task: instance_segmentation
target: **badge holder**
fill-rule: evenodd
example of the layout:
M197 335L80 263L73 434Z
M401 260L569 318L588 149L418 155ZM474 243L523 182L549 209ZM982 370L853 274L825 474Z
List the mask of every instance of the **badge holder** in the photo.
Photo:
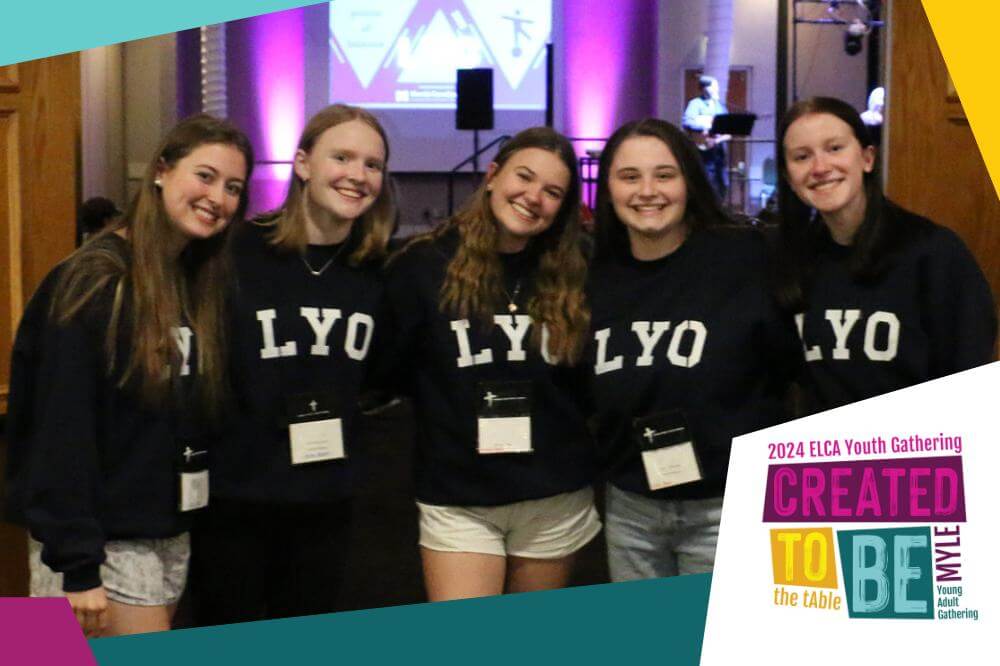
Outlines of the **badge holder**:
M209 502L209 485L208 454L207 448L201 444L192 441L184 443L181 451L178 476L179 481L178 508L179 512L191 512L206 507Z
M648 486L653 491L702 480L702 474L693 439L683 415L680 411L671 411L635 419L633 423L633 436L640 449Z
M531 432L531 410L532 396L531 383L527 381L509 381L505 382L480 382L477 387L478 441L478 454L532 453Z
M342 425L342 420L338 415L336 396L331 392L310 392L290 396L287 400L287 407L291 462L292 466L346 458Z

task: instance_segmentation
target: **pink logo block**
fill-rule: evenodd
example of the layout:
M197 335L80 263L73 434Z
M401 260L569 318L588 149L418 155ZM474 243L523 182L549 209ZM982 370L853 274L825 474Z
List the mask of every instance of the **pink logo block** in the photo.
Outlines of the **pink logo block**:
M59 664L63 666L98 666L96 661L86 641L67 600L63 598L0 598L0 664Z

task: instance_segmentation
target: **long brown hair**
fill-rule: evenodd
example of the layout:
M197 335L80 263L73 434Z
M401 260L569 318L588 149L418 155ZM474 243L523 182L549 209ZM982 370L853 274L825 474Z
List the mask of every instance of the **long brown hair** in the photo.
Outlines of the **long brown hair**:
M547 351L561 363L574 363L581 354L590 320L590 312L583 294L588 265L582 249L582 232L579 220L580 186L575 154L568 140L550 128L536 127L521 131L501 147L494 160L497 174L515 153L526 148L539 148L555 154L567 167L571 178L553 225L529 241L529 249L538 256L533 295L527 305L528 313L537 324L544 324L548 332ZM493 315L504 302L503 271L498 252L498 223L492 210L485 178L465 205L453 218L436 230L413 241L418 242L457 232L460 239L458 249L449 263L441 289L439 305L442 312L479 320L491 326ZM541 325L533 326L532 345L541 348Z
M253 150L245 134L230 123L202 113L183 120L166 135L149 164L126 214L66 259L57 286L51 312L58 323L65 324L87 306L96 295L114 286L114 296L105 343L108 374L120 370L119 387L137 377L142 398L151 405L163 399L169 387L169 367L175 366L180 356L172 331L186 321L196 336L198 386L209 412L215 412L222 402L225 364L223 336L224 292L228 270L224 252L225 232L188 243L178 259L165 251L174 232L155 181L163 168L170 169L199 146L215 143L230 146L242 153L246 164L245 184L233 219L242 219L248 202L248 185L253 166ZM124 239L131 256L130 262L116 247L109 235L125 229ZM130 355L128 359L116 359L118 334L128 335ZM122 331L124 304L128 303L128 328Z
M351 236L358 239L349 258L350 262L355 265L371 260L383 258L395 223L395 205L388 172L389 145L386 133L378 120L370 113L363 109L343 104L334 104L319 111L308 122L302 133L297 148L307 154L311 152L321 135L329 129L344 123L357 120L369 126L381 137L385 152L385 164L383 168L383 184L380 192L371 207L352 226ZM280 208L266 213L253 221L257 224L274 227L268 240L272 245L284 251L304 252L307 245L307 235L304 200L306 184L293 170L285 199Z

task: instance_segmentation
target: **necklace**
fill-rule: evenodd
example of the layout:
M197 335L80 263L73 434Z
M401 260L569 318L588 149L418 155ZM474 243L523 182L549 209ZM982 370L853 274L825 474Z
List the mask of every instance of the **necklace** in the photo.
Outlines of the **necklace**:
M507 309L511 314L515 314L519 308L518 304L516 303L522 284L521 279L517 279L515 286L512 294L507 291L505 287L501 287L502 290L508 301Z
M331 257L318 269L313 268L308 261L304 253L300 255L303 262L310 274L317 277L323 274L332 264L336 258L340 255L347 243L345 240Z

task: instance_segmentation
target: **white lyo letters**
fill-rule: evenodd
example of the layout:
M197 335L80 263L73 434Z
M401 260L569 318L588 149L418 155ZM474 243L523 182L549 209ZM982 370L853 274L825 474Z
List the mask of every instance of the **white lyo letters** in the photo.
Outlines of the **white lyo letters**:
M800 339L803 343L803 348L806 361L813 361L822 360L822 352L818 344L811 347L805 347L804 332L803 334L804 324L804 313L795 314L795 321Z
M345 352L349 358L360 361L365 359L372 339L375 323L373 317L367 314L358 312L351 315L347 321L347 330L345 342ZM358 328L363 325L365 329L364 338L360 347L357 346Z
M850 351L847 347L847 340L850 332L859 318L862 311L855 309L843 310L835 309L825 310L825 317L830 323L834 333L836 341L835 347L832 352L832 358L838 360L850 360Z
M883 311L877 311L869 317L866 326L864 348L869 359L873 361L891 361L897 355L900 326L900 321L894 313ZM886 349L881 350L875 349L875 338L879 324L885 324L888 328Z
M310 348L310 354L318 356L329 356L330 348L326 343L328 335L334 324L341 316L341 310L334 308L322 308L322 319L320 319L320 309L313 307L300 307L300 315L307 320L316 337L316 341Z
M895 313L884 311L877 311L867 316L865 324L864 344L863 349L865 355L869 360L883 362L892 360L897 356L901 324ZM851 360L851 350L848 346L849 335L862 316L862 311L858 309L828 309L824 311L824 318L829 322L834 337L835 345L831 354L833 360ZM804 313L795 315L796 325L804 347L806 361L818 361L824 359L820 345L805 347L804 328ZM876 349L876 340L881 325L887 327L884 349Z
M494 321L506 335L510 342L510 348L507 353L507 361L523 361L527 358L523 346L523 342L526 334L531 324L531 318L527 315L494 315Z
M190 375L190 362L191 343L193 332L186 326L172 328L171 331L177 344L182 357L182 362L180 371L180 375L185 376Z
M674 331L668 351L667 356L673 365L691 368L700 362L708 331L702 322L694 320L685 320L678 325ZM688 356L683 356L678 352L684 333L690 330L695 336Z
M549 331L546 324L542 323L541 327L540 346L541 356L546 363L550 365L557 365L559 361L558 357L551 355L549 351Z
M274 321L276 317L276 309L257 310L257 320L261 323L264 346L260 351L260 355L262 359L271 359L286 356L295 356L297 353L297 347L295 341L288 341L279 348L275 344Z
M459 356L457 360L457 366L461 368L491 363L493 358L491 349L487 348L483 349L474 356L472 355L468 332L470 324L468 319L450 321L450 329L455 332L457 342L459 349Z
M605 328L595 332L595 339L597 343L596 362L594 368L594 374L599 375L604 373L621 369L623 364L623 356L619 355L610 360L607 360L607 345L611 332L610 328Z
M657 343L662 336L670 327L670 322L657 321L652 323L647 321L638 321L632 323L631 330L637 335L642 346L642 352L636 361L636 366L651 366L653 363L653 351ZM652 326L652 333L649 332Z

